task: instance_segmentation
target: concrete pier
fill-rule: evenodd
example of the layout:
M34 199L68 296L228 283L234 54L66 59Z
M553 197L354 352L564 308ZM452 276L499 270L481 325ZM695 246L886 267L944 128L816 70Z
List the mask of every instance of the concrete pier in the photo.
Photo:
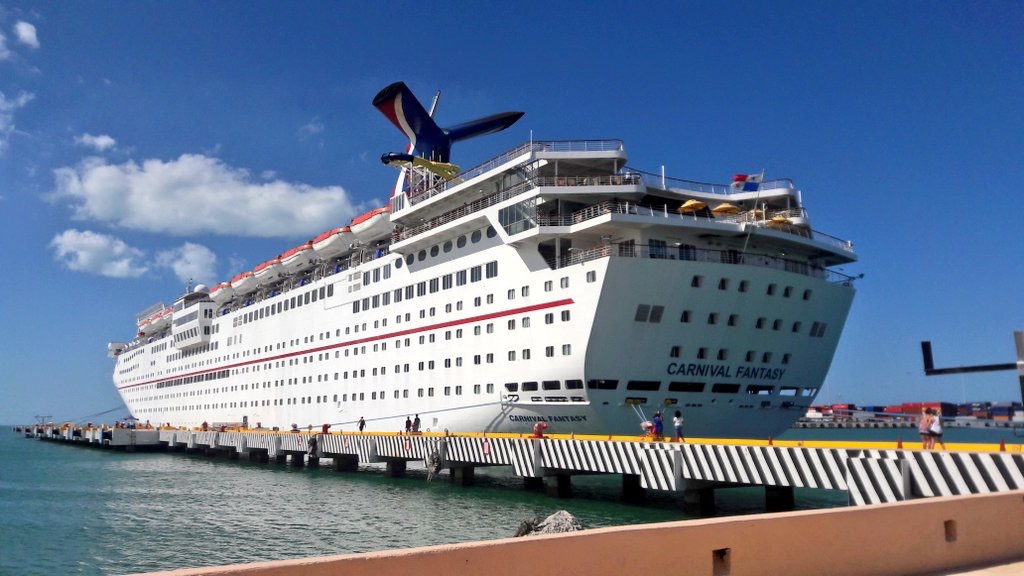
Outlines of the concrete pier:
M132 430L41 426L23 430L26 437L112 449L179 450L219 457L298 467L318 466L320 457L331 458L335 471L357 471L360 465L384 464L387 476L404 477L409 466L425 466L428 460L440 469L448 469L451 481L469 487L475 482L475 469L482 466L506 466L522 478L526 488L542 489L556 498L572 497L572 475L620 475L624 501L639 502L651 491L677 493L685 510L703 516L714 515L714 490L740 486L764 486L766 510L777 511L794 509L796 487L846 491L851 505L875 504L938 496L974 494L1024 489L1024 445L951 445L944 451L907 449L903 445L855 444L737 440L702 441L691 437L686 443L654 442L644 438L583 437L579 436L534 438L525 435L499 434L282 433L262 430Z

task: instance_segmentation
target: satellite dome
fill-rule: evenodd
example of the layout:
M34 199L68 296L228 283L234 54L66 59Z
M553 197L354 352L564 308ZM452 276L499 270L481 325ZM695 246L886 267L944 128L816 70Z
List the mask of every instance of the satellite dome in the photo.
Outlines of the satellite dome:
M197 293L208 293L208 287L204 284L197 284L192 292Z

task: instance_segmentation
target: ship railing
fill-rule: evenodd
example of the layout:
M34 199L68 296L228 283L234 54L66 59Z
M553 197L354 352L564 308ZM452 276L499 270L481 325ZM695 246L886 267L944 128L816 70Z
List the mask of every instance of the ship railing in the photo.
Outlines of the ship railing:
M529 141L519 145L458 174L455 179L448 181L441 181L421 193L409 197L409 202L411 206L445 192L462 183L483 174L516 158L531 152L587 152L618 151L624 149L623 140L612 140L578 140L556 141Z
M439 216L422 222L418 225L404 228L392 236L397 241L405 240L512 198L540 186L550 187L557 186L575 187L580 186L613 186L638 185L642 182L639 175L631 173L588 176L564 177L531 177L506 189L458 207ZM566 224L571 224L574 217L570 216L566 218ZM587 209L598 210L592 206Z
M627 167L631 171L641 175L645 184L653 188L658 188L666 190L673 190L706 194L723 195L735 194L742 191L727 184L716 184L699 182L664 176ZM795 190L795 186L790 178L780 178L759 183L759 190L765 190L784 189Z
M756 253L744 253L737 250L725 250L698 248L689 245L669 246L661 244L602 243L598 245L581 248L570 248L565 255L548 261L548 265L556 269L575 265L602 258L630 258L659 259L692 262L719 263L725 264L751 266L781 270L848 286L852 286L857 277L852 276L803 261L786 258L780 256Z
M704 219L708 221L727 223L747 222L759 227L770 227L775 230L813 239L850 253L854 252L853 243L806 227L789 224L780 225L770 222L773 217L780 216L786 219L806 218L806 213L802 208L767 211L763 217L742 214L722 216L711 215L683 214L677 212L678 207L674 204L650 205L637 204L626 202L605 202L588 206L565 217L538 217L538 222L552 222L545 225L566 225L577 224L609 213L661 217L669 219Z

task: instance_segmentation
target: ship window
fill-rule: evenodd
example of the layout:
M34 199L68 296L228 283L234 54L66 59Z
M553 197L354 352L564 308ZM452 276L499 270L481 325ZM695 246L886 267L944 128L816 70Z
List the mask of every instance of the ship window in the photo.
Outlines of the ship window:
M582 380L577 379L565 380L565 389L583 389L583 384Z
M495 278L498 274L498 265L497 261L491 261L486 264L486 278Z
M608 390L616 390L618 385L618 380L587 380L587 389Z
M560 278L560 287L564 289L569 287L569 279L567 276L565 277Z
M465 269L460 271L456 272L455 276L456 280L456 286L462 286L467 283L467 273Z
M531 354L530 349L523 349L521 355L522 359L524 360L528 360L531 358Z
M748 350L745 355L745 361L748 362L753 362L756 354L756 352L752 350Z
M554 318L553 313L546 313L544 318L545 320L545 324L553 324L554 320Z
M486 231L487 238L492 238L496 236L496 231L494 227L489 225Z
M699 275L696 275L692 277L691 283L691 287L697 288L701 287L703 279L703 277Z
M740 384L715 383L712 387L712 393L733 394L738 393L740 389Z
M783 293L783 297L787 298L791 297L792 293L792 289L793 290L791 286L786 286Z
M429 388L428 389L428 397L433 397L434 395L434 389L435 388L431 387Z
M776 284L773 283L768 285L766 292L768 296L774 295L777 287Z
M522 391L538 391L538 382L534 381L528 382L522 382Z
M704 391L705 384L700 382L670 382L668 386L668 392L700 393Z
M811 296L812 291L809 289L803 291L803 300L809 300Z
M471 282L477 282L481 281L482 277L482 266L475 266L470 269L470 276Z
M766 321L766 318L762 317L759 317L756 322L756 328L759 329L763 329Z
M701 347L698 349L697 358L700 359L706 359L707 357L707 348L705 347Z
M476 231L473 231L470 238L472 243L478 243L481 239L482 236L480 231L478 230L474 230Z
M780 329L782 324L782 320L780 319L775 319L773 322L772 329L776 331Z
M466 238L465 236L461 236L457 239L456 244L458 248L461 248L465 247L466 243Z
M762 356L762 363L770 363L772 358L772 353L770 352L764 352Z
M546 391L553 390L557 390L561 389L561 382L558 380L547 380L542 382L542 389Z
M742 280L739 284L739 289L738 287L739 292L743 292L743 293L747 292L749 286L749 282L746 280Z
M713 325L717 324L718 317L717 313L711 312L713 313L709 313L707 322L709 325Z
M544 282L544 291L547 292L551 292L553 289L553 282L549 280Z
M638 304L635 314L634 321L639 322L647 322L650 312L650 305L644 304Z
M660 388L660 381L628 381L626 388L627 390L648 391L658 391Z
M718 289L721 290L728 290L729 284L729 280L726 278L722 278L719 282Z
M510 350L509 352L508 350L508 361L515 361L516 359L516 353L514 350Z
M684 323L688 323L691 322L692 313L693 312L689 310L685 310L681 312L680 322Z
M779 394L781 396L796 396L798 388L794 387L781 387Z
M515 290L510 288L507 292L507 299L510 300L514 300L516 295Z
M588 271L586 275L586 280L589 284L590 283L596 282L596 272L594 271Z
M554 347L552 346L547 346L545 349L545 356L548 357L554 357Z
M723 361L727 360L728 353L727 349L719 349L717 354L717 358L719 361Z
M435 245L431 247L430 252L430 257L434 257L438 256L439 252L439 246Z
M752 385L754 384L746 386L746 393L749 395L770 395L774 392L774 387L770 385Z
M406 264L408 265L412 265L414 261L414 255L410 253L406 257Z
M784 353L782 359L782 364L789 364L791 358L791 354L789 353Z
M447 274L441 277L442 281L442 289L451 289L453 286L453 278L452 274Z
M443 247L443 251L446 253L451 252L452 248L453 250L453 245L451 241L449 240L444 243Z
M677 358L681 357L681 347L679 346L672 346L670 349L670 357L673 358Z
M402 264L402 258L397 258L394 263L394 266L397 268L401 268Z
M738 318L736 314L731 314L728 319L727 324L729 326L736 326L738 321Z
M651 313L649 318L649 322L654 323L660 323L663 315L664 310L664 306L658 305L654 305L651 309Z
M426 256L426 251L424 250L420 250L417 255L417 260L421 261L425 260Z

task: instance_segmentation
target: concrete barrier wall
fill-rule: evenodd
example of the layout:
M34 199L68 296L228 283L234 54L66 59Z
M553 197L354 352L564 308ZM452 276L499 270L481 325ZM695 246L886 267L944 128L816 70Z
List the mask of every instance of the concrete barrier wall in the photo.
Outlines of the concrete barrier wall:
M910 575L1024 560L1024 490L1000 494L936 498L873 506L767 514L595 529L572 533L358 554L151 573L156 574L226 576L386 576L412 574L483 574L489 576L522 576L526 574L578 574L590 576L619 576L627 574L673 574L727 576L776 574L799 575Z

